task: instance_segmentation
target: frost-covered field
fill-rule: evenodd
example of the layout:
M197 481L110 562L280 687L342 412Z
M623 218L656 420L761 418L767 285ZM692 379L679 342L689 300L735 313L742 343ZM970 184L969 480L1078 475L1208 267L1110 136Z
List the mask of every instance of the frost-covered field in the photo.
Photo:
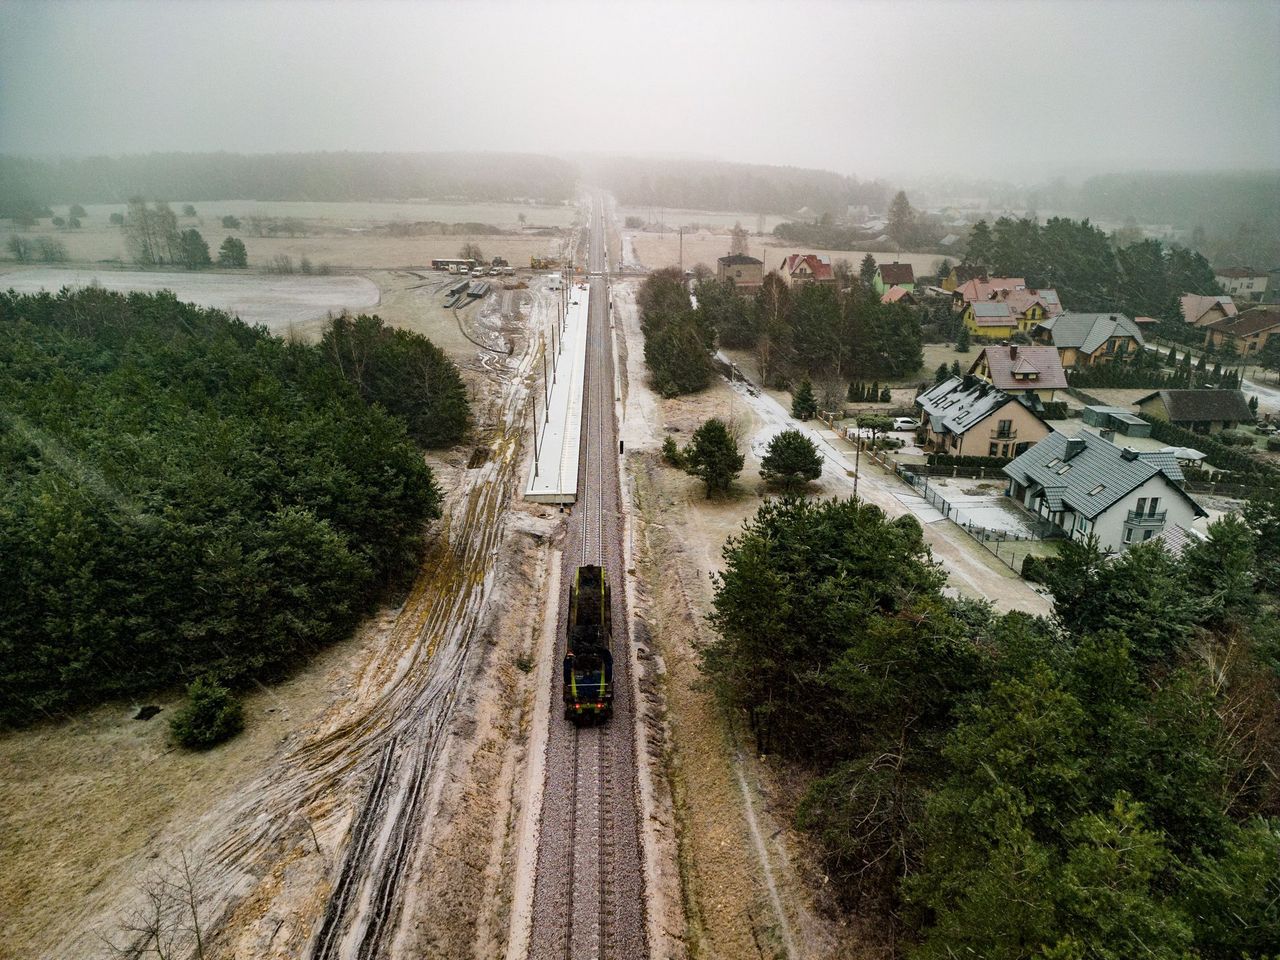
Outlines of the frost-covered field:
M275 333L286 333L292 328L305 328L332 312L364 310L379 304L379 288L367 278L356 276L278 276L106 270L100 271L40 267L0 272L0 287L33 294L43 290L54 292L65 286L78 287L97 284L109 290L152 292L171 289L181 300L225 310L250 323L267 325Z
M567 227L572 224L576 209L574 205L541 205L508 203L413 200L407 201L339 202L224 200L220 201L192 201L199 218L207 221L229 215L244 219L253 216L356 223L364 222L426 221L483 223L513 230L519 229L522 214L528 227L543 226ZM111 213L125 213L126 204L86 204L86 210L90 219L106 221ZM170 208L180 215L187 201L170 201ZM184 227L193 222L188 218L180 218ZM60 206L55 212L64 212Z

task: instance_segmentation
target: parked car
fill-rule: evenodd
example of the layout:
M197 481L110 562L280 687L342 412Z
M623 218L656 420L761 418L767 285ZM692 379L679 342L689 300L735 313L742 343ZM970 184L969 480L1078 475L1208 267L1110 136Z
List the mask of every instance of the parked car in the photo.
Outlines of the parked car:
M893 430L915 430L919 425L917 421L911 418L905 417L896 417L893 422Z

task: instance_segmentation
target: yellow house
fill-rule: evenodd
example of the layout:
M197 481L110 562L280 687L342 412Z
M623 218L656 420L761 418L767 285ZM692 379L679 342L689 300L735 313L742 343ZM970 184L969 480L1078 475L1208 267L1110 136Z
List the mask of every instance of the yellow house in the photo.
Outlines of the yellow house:
M995 339L1009 339L1017 333L1029 333L1045 318L1061 312L1056 291L1048 290L1042 291L1019 289L995 294L993 299L972 301L965 305L962 315L962 321L972 335Z

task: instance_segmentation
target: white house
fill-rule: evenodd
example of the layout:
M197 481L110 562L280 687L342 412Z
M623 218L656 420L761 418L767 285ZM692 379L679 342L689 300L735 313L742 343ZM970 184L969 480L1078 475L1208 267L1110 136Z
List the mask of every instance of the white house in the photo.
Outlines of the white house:
M1063 530L1064 534L1080 541L1095 534L1104 550L1118 553L1133 544L1154 538L1173 525L1188 528L1196 518L1208 515L1182 488L1183 476L1174 452L1143 452L1120 447L1086 431L1075 438L1055 431L1002 468L1010 480L1007 495Z

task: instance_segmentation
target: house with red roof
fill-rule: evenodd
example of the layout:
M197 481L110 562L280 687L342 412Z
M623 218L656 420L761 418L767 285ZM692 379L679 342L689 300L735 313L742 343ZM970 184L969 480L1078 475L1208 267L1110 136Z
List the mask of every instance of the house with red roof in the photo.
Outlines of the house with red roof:
M1280 337L1280 307L1268 306L1249 309L1240 314L1215 321L1206 325L1205 347L1221 348L1228 345L1242 356L1252 356L1264 349L1268 340L1273 337Z
M1067 388L1068 384L1058 351L1053 346L1003 344L985 346L967 372L992 384L999 389L1013 396L1023 398L1035 409L1041 409L1041 402L1053 402L1056 390Z
M814 254L790 254L782 262L778 271L787 285L793 287L811 283L818 283L834 285L836 281L832 265L828 257Z
M1180 307L1183 320L1187 323L1196 326L1204 326L1222 319L1236 316L1238 311L1231 297L1226 296L1187 294L1180 297Z

